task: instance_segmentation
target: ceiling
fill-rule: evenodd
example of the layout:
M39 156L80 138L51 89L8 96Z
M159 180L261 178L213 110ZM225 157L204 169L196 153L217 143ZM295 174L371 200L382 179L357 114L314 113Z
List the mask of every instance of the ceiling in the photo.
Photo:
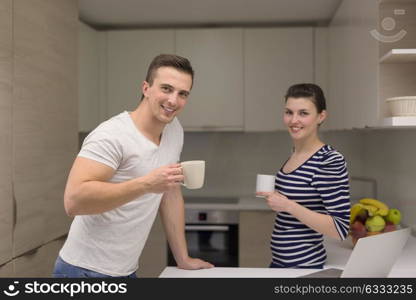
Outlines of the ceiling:
M207 26L221 26L244 25L260 26L265 25L297 25L325 25L330 21L342 0L79 0L80 20L98 29L154 27Z

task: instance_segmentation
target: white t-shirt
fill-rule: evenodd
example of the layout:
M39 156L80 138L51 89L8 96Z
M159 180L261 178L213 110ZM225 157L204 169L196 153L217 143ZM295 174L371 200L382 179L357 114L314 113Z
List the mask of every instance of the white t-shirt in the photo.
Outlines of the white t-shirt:
M115 209L101 214L76 216L73 221L66 241L60 252L61 258L68 263L112 276L126 276L136 271L138 267L138 259L141 253L156 216L162 195L151 193L137 198ZM86 137L78 156L98 161L116 170L110 182L119 183L148 174L152 170L161 166L178 162L183 144L183 129L179 122L176 118L164 128L159 147L148 139L136 128L128 112L125 111L101 124Z

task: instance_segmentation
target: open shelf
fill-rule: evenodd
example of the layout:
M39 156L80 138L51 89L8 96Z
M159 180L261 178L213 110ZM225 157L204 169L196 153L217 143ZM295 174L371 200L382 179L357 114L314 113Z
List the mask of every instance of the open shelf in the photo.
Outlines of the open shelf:
M389 117L384 119L383 121L383 125L386 126L394 127L397 126L409 127L416 126L416 116L401 116L399 117Z
M392 49L380 59L380 63L416 63L416 49Z

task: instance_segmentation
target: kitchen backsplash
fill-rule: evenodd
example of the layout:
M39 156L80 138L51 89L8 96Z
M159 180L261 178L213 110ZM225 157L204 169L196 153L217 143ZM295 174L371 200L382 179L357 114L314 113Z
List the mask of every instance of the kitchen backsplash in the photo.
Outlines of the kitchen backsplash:
M292 148L291 140L286 132L256 133L248 133L222 132L220 133L185 133L185 140L182 155L182 160L192 160L201 159L206 160L206 177L205 186L199 190L184 190L184 195L197 196L254 196L256 174L275 174L290 155ZM361 157L363 152L362 137L354 132L338 132L334 134L324 134L323 139L344 154L348 162L350 175L362 176L363 171Z
M330 144L343 153L347 161L350 176L351 198L353 202L362 197L377 197L391 206L401 209L403 213L403 223L415 227L416 207L416 161L414 154L416 147L416 130L357 130L324 132L320 135L326 143ZM256 173L274 174L286 160L290 154L292 146L287 132L261 133L216 133L185 133L185 142L181 160L188 160L201 159L206 160L206 177L205 186L199 190L189 190L183 189L185 196L247 196L254 195Z
M411 129L403 130L356 130L324 132L320 134L326 143L330 144L343 153L347 161L351 182L351 198L353 202L362 197L374 197L374 182L376 183L377 197L391 206L399 208L403 213L403 223L416 227L416 187L415 183L416 175L416 160L414 155L416 147L416 131ZM250 133L228 132L186 132L184 145L181 160L206 160L206 175L204 188L197 190L182 189L185 196L222 196L226 197L245 196L254 196L256 173L275 174L291 153L292 145L287 132L264 132ZM85 137L87 133L80 133L80 145Z

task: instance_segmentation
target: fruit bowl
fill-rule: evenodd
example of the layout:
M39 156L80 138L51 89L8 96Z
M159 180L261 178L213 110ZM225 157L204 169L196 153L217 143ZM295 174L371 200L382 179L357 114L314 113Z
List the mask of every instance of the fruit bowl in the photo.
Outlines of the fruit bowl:
M362 237L367 237L376 235L381 234L383 233L397 230L401 228L401 226L395 225L393 224L392 228L387 231L383 230L383 231L370 232L366 232L364 236L358 237L352 233L350 230L351 239L353 247L355 246L359 238L360 239ZM388 224L387 226L389 226Z
M367 198L363 198L356 204L351 207L350 222L350 234L353 248L360 238L381 234L387 232L394 231L400 228L401 214L399 210L395 208L390 208L382 202L375 199Z

